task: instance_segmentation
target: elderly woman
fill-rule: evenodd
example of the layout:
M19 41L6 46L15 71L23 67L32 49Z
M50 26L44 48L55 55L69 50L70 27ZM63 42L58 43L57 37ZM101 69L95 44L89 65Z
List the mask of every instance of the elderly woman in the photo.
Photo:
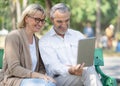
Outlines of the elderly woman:
M31 4L23 11L21 20L18 24L18 29L11 32L7 35L5 42L5 48L4 59L4 63L2 71L0 73L0 86L56 86L54 82L55 82L54 79L53 79L45 74L46 73L44 65L40 55L38 44L38 39L35 35L34 33L39 31L44 25L45 21L45 12L43 8L40 5L36 4Z

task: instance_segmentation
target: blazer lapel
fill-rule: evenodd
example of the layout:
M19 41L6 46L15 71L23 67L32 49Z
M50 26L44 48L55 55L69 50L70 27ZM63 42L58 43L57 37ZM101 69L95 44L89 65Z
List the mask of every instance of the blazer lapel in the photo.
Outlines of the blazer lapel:
M26 52L25 57L25 63L27 68L31 70L32 70L32 63L30 54L29 45L27 37L25 30L26 29L20 29L19 31L21 36L20 36L23 43L23 47L25 48L25 54Z

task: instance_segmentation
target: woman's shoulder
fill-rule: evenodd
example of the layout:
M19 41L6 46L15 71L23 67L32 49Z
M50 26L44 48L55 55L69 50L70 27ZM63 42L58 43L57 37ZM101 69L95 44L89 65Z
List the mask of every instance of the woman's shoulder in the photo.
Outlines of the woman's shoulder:
M9 35L7 36L13 36L17 35L19 31L17 30L13 30L7 34Z
M10 40L14 39L18 39L19 37L19 31L17 30L13 30L7 34L6 39Z

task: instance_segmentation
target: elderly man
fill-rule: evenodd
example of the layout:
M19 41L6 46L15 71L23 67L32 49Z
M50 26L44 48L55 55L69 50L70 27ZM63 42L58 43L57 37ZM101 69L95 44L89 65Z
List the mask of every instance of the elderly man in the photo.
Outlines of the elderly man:
M70 20L70 11L68 7L64 4L63 3L59 3L55 5L54 5L51 10L50 13L51 22L53 23L53 26L49 32L39 40L39 47L43 61L44 61L45 67L47 71L47 74L53 77L56 81L57 82L57 86L78 86L82 85L87 86L102 86L101 82L100 81L99 77L96 72L94 66L88 67L84 67L84 63L78 64L77 63L77 51L78 41L85 38L83 34L77 31L73 30L69 28Z

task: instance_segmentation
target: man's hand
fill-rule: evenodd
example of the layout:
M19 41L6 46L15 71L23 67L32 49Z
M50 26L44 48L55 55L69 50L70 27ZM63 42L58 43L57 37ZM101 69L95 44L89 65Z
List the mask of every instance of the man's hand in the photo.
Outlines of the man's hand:
M69 73L73 75L77 75L81 76L82 74L83 68L85 63L81 63L83 64L79 64L75 66L71 66L69 69Z

